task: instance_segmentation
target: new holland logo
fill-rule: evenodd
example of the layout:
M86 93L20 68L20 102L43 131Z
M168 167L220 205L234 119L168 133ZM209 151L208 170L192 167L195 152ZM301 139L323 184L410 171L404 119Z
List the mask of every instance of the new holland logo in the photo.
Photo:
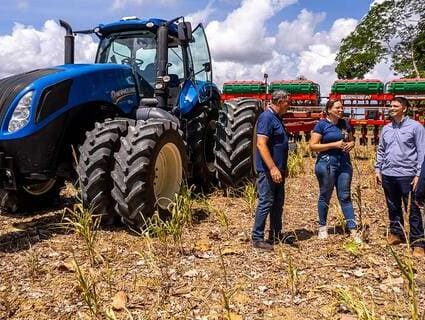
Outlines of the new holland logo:
M126 88L116 91L111 90L111 95L112 101L113 103L117 103L122 100L122 99L131 95L133 95L136 93L136 89L133 87L128 87L130 88Z

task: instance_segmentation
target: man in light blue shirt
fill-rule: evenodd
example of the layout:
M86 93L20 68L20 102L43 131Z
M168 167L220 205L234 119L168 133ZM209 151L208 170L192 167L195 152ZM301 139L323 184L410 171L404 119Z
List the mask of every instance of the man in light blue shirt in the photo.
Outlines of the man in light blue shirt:
M377 183L383 186L387 204L390 222L388 240L389 244L393 245L401 243L404 239L404 227L402 201L406 210L408 206L409 195L411 192L410 213L409 217L410 231L409 239L413 252L413 256L420 257L425 256L424 229L420 210L416 203L414 193L416 189L425 153L425 128L419 123L411 119L405 115L410 105L408 100L402 97L396 97L391 101L390 114L392 118L392 122L384 126L377 151L377 158L375 167Z

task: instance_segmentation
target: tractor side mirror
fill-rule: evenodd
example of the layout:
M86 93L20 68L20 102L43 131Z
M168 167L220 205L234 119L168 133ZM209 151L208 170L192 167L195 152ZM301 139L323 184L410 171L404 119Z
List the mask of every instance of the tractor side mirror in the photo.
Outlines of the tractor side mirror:
M209 62L207 62L203 64L205 72L210 72L211 70L211 63Z
M191 23L189 22L180 22L178 25L178 37L180 41L189 42L191 42L193 39L192 34L192 30Z

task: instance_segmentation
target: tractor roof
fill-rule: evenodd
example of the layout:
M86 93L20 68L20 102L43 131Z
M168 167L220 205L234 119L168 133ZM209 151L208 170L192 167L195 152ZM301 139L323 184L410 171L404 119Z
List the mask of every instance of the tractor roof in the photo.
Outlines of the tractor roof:
M145 19L140 19L136 17L129 17L127 18L122 18L121 20L107 24L101 24L95 29L97 34L103 37L108 35L112 33L129 31L148 30L153 31L151 32L156 33L159 27L167 22L167 20L159 19L155 18ZM174 22L169 25L169 33L173 36L177 36L177 24Z

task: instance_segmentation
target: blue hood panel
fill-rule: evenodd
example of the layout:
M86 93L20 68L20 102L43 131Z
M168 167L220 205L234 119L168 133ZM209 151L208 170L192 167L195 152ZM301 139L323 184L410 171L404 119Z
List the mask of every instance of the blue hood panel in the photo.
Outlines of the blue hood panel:
M137 90L131 68L127 65L109 64L72 64L58 66L48 69L58 71L40 77L29 84L16 95L7 108L2 119L0 131L0 139L14 139L23 137L38 131L50 122L64 113L83 104L97 103L100 104L114 104L125 114L130 113L138 104ZM71 81L67 103L40 121L36 122L37 109L40 105L40 101L43 95L43 91L66 80ZM23 128L13 133L8 133L7 129L9 121L20 99L30 91L34 91L31 107L30 118L30 122Z

